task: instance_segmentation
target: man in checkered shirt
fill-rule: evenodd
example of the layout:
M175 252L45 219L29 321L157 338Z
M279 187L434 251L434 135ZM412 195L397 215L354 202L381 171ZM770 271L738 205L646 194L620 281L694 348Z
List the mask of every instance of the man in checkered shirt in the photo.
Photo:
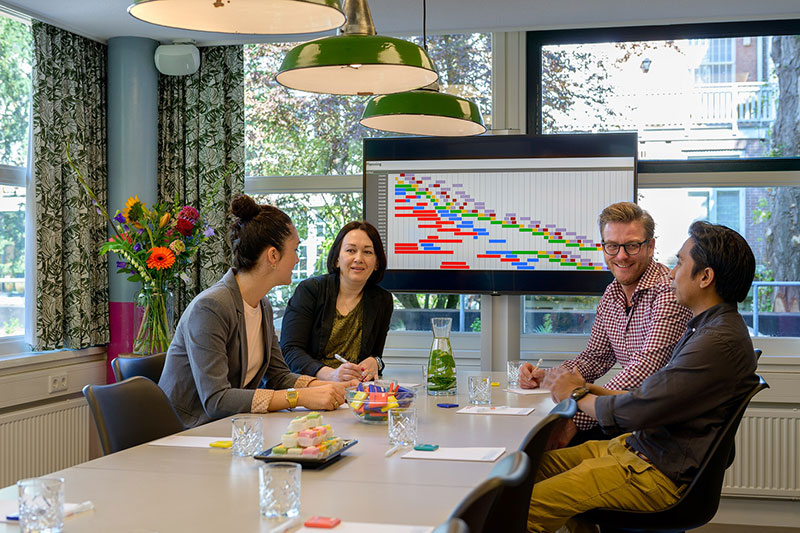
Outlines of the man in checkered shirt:
M670 286L668 267L653 260L655 223L650 215L634 203L620 202L606 207L598 217L606 264L615 278L605 290L597 309L588 345L578 357L550 370L538 369L527 363L521 368L520 385L524 388L548 387L560 372L570 372L574 367L590 383L605 375L616 362L623 367L604 387L613 390L629 390L639 387L643 380L665 365L692 315L690 310L677 303ZM566 424L555 446L577 445L588 440L611 438L599 428L596 420L579 412L574 419Z

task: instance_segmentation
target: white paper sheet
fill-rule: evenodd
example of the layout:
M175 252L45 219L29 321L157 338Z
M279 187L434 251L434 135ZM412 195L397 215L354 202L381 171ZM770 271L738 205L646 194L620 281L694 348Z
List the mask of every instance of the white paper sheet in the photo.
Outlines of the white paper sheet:
M432 531L434 527L424 526L416 526L370 523L348 522L343 521L331 531L338 533L428 533ZM321 533L326 529L301 527L296 533Z
M486 406L470 405L457 411L457 413L470 414L495 415L503 415L526 416L535 410L532 408L514 408L506 406Z
M405 459L449 460L460 461L493 462L505 452L505 447L441 447L433 452L412 450L401 457Z
M191 436L184 436L172 435L150 442L149 445L156 446L190 447L216 449L209 446L211 442L231 440L231 435L221 437Z
M504 389L506 392L524 395L539 394L550 394L550 390L538 388L536 389L508 388L506 389Z

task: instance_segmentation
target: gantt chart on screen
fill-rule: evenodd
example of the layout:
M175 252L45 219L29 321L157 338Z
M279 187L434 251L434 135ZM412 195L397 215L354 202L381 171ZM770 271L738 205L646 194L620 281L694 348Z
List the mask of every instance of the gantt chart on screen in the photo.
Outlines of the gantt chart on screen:
M384 240L390 269L405 270L606 270L596 219L604 207L617 201L632 201L631 192L634 188L634 157L588 157L581 158L496 159L492 160L380 161L367 163L367 173L377 178L378 208L377 226Z

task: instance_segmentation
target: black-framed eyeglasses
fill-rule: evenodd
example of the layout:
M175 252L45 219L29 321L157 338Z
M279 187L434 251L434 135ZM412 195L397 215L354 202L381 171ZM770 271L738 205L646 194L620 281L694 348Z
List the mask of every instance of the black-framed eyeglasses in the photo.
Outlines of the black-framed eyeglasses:
M631 256L639 254L643 245L644 245L650 241L650 239L645 239L644 241L627 243L623 244L602 242L602 246L605 253L611 256L616 256L619 252L621 248L625 249L626 254Z

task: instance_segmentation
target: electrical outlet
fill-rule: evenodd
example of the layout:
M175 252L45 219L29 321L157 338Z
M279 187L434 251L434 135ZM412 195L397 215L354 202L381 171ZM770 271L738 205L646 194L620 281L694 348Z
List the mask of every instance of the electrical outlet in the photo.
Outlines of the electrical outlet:
M48 377L48 385L49 393L63 392L67 390L68 387L67 374L59 374L57 375L52 375Z

